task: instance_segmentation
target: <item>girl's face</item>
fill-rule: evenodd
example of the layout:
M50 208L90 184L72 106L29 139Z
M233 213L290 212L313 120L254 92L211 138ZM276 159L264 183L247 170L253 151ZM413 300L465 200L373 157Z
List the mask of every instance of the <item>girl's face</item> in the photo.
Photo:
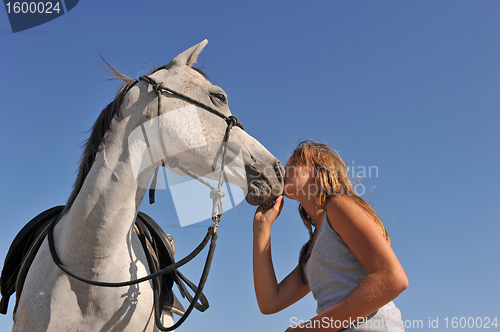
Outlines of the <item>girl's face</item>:
M304 165L299 165L294 163L289 160L286 165L285 169L284 192L284 196L288 198L300 201L311 197L310 191L312 186L315 186L314 182L314 178L312 173L308 167Z

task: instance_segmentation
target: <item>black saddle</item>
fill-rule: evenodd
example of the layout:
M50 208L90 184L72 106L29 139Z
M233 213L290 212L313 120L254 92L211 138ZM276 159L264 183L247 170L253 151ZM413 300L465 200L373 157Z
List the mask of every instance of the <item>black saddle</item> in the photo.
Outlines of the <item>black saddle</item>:
M16 302L14 313L16 312L22 290L29 268L34 259L36 254L46 235L50 224L60 217L65 206L56 206L41 213L22 228L13 241L6 256L0 279L0 292L2 297L0 303L0 313L6 315L10 296L16 292ZM144 213L139 211L136 218L134 230L139 237L147 257L151 272L153 273L174 263L174 251L171 241L173 241L151 217ZM183 298L187 298L190 303L193 298L188 291L185 282L196 293L197 287L176 269L170 273L161 276L161 282L159 282L160 306L164 311L170 311L182 316L186 311L173 292L172 287L175 282ZM194 307L200 311L205 311L209 306L206 297L202 294L199 301Z

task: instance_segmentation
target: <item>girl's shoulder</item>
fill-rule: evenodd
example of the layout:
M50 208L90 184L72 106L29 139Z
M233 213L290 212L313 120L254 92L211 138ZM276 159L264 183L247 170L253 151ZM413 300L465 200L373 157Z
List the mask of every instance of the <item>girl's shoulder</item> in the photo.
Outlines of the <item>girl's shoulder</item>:
M358 214L363 212L359 206L352 198L347 195L334 195L326 202L326 211L329 218L337 216L346 216L354 214Z
M371 218L355 201L353 198L347 195L336 195L329 199L326 205L326 214L332 228L343 237L345 231L350 231L362 225L359 224L369 223L371 225L373 222Z

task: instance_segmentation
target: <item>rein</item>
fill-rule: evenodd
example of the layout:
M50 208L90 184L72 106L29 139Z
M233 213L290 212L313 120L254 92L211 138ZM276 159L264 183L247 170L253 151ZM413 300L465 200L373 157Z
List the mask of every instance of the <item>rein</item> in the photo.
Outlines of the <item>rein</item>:
M58 220L56 220L49 226L48 233L48 243L51 255L54 262L63 272L80 281L88 284L103 287L121 287L134 285L149 280L153 281L155 321L158 328L162 331L172 331L181 325L187 318L197 304L202 292L208 276L216 245L218 225L221 219L223 211L223 202L224 192L222 188L224 181L224 170L226 153L231 129L235 126L239 127L245 131L244 127L234 115L227 116L214 108L185 95L166 87L161 83L157 82L149 76L140 76L139 81L145 81L152 86L157 95L158 101L158 116L160 115L161 105L161 95L163 91L180 98L222 118L226 121L227 125L225 133L222 141L223 147L220 174L217 187L215 187L200 177L180 165L177 159L171 157L166 160L167 165L171 168L176 168L211 188L210 196L213 201L212 219L212 223L201 243L188 255L179 261L172 264L162 269L155 271L147 276L133 280L122 282L103 282L87 279L77 275L70 269L62 263L56 251L54 241L54 228ZM190 304L184 315L175 324L170 327L164 327L161 321L161 316L159 284L159 277L172 272L189 262L203 250L210 240L210 245L203 271L198 286L194 286L195 296L191 298L187 292L187 294ZM149 195L150 203L154 203L154 191L158 170L157 168L154 175L153 180ZM165 156L167 155L163 140L161 140L161 145ZM152 265L149 269L155 269Z

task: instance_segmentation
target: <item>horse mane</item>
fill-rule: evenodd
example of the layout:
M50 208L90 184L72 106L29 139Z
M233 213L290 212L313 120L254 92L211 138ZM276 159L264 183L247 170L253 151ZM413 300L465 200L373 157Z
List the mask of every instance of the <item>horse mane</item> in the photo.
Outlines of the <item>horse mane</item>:
M109 73L113 76L106 80L113 80L117 79L123 81L116 95L115 99L104 108L90 130L91 134L84 142L84 149L80 160L80 164L78 170L78 174L74 184L73 189L69 197L65 207L61 215L65 214L69 210L80 191L87 176L95 160L96 154L100 149L101 143L103 143L105 134L109 130L113 119L121 120L120 107L126 94L139 80L131 78L116 69L112 66L101 56L106 66L105 68L98 68Z
M101 56L106 67L99 69L111 74L111 77L105 80L121 80L122 83L117 92L115 99L104 108L90 130L91 134L84 142L84 149L80 160L80 164L78 170L78 174L65 207L60 216L65 214L71 207L79 193L88 174L95 160L95 156L100 149L101 145L104 141L104 137L106 133L110 128L113 119L117 119L117 121L121 121L120 107L126 94L139 80L129 77L118 70L111 65ZM163 69L167 68L169 64L158 67L152 67L147 75L149 75ZM196 71L208 80L207 76L201 69L192 67Z

